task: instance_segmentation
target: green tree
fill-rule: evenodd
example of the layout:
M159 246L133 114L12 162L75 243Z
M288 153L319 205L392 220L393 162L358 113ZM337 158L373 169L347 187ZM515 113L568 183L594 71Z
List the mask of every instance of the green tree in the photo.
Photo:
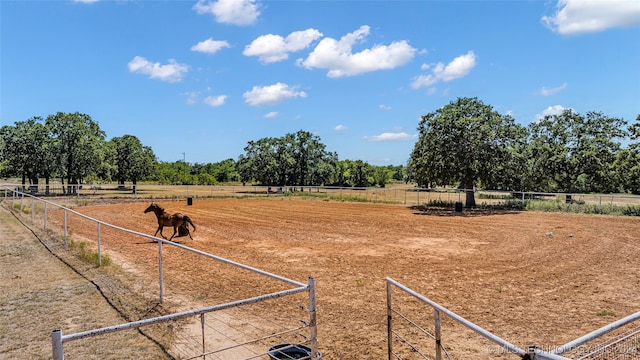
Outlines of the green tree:
M635 123L631 124L628 129L629 137L631 141L628 148L621 150L617 155L614 164L614 168L616 172L619 185L622 190L634 194L640 194L640 115L638 115Z
M392 177L394 173L393 169L388 168L390 167L380 166L375 166L374 169L374 178L375 182L379 187L384 188L389 181Z
M413 177L420 184L429 184L446 185L457 184L466 189L466 207L475 206L474 187L479 184L495 184L510 185L509 177L512 173L513 162L518 144L523 142L526 137L526 129L516 124L511 116L500 114L476 98L458 98L455 102L451 102L443 107L422 117L418 127L419 137L412 152L408 166Z
M133 192L135 193L138 181L149 177L153 172L154 167L157 162L154 154L151 148L147 146L143 146L139 139L135 136L131 135L123 135L125 136L112 138L110 142L113 146L115 153L115 177L118 182L120 188L124 188L125 181L132 181L133 185Z
M296 133L277 138L263 138L256 141L249 141L244 150L246 152L240 156L236 164L240 179L244 183L255 181L264 185L293 186L316 185L326 184L333 180L337 155L326 151L325 146L318 137L301 130Z
M21 177L23 186L26 184L26 179L37 190L40 178L45 178L48 192L49 188L49 182L53 169L52 162L53 164L54 154L51 150L52 142L49 132L41 117L34 117L25 121L16 122L14 126L4 126L0 131L0 135L4 144L3 149L5 159L13 174Z
M338 185L342 186L363 187L367 187L376 183L375 178L375 170L373 166L366 162L361 160L343 160L339 161L340 181Z
M56 161L63 184L65 176L68 185L77 185L82 183L84 178L91 174L96 173L102 163L104 156L102 150L105 140L105 133L100 128L97 122L93 121L89 115L78 113L66 113L58 112L57 114L48 116L45 123L54 138L54 148L57 155ZM75 191L76 187L70 186L69 191Z
M538 191L569 192L610 192L616 190L614 162L620 149L620 142L615 140L623 138L626 134L624 120L606 116L599 112L589 112L584 116L572 110L566 110L561 114L548 116L530 125L529 153L531 154L530 170L530 181L538 185Z

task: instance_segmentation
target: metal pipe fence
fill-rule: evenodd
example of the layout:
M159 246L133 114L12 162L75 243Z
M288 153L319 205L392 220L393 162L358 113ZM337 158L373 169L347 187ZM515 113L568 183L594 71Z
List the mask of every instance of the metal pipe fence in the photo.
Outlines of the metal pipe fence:
M518 356L524 359L563 360L635 360L640 359L640 326L631 329L625 328L640 320L640 311L602 327L550 351L544 351L533 345L522 349L486 330L400 283L390 278L386 278L387 298L387 319L388 359L432 359L441 360L444 355L447 359L466 358L500 358ZM624 331L598 345L588 346L590 342L602 339L605 335L624 327ZM433 308L433 317L425 317L424 306ZM487 345L480 340L481 337L496 345ZM466 344L457 343L456 339L466 339ZM454 320L444 326L445 317ZM450 328L445 337L445 328ZM566 354L572 358L560 355Z
M96 262L99 268L111 254L123 259L128 256L117 251L126 242L145 245L143 249L148 259L136 261L136 276L143 274L144 291L153 283L151 274L157 273L157 305L164 303L169 289L169 298L181 297L196 299L191 304L203 304L197 308L96 329L92 329L73 334L64 334L60 328L51 332L54 360L64 358L63 344L72 341L129 329L148 328L157 323L185 321L181 326L186 329L185 335L176 334L174 343L167 346L173 357L183 359L204 358L208 355L237 359L257 358L269 354L267 348L275 343L303 344L310 349L310 358L316 359L319 353L317 344L315 282L313 278L309 278L307 283L299 282L170 241L116 226L87 216L77 211L11 187L4 190L2 202L24 218L29 218L34 230L53 241L58 246L67 248L75 244L88 244L96 249ZM198 265L210 266L215 263L215 273L204 272ZM157 254L153 255L153 243L157 243ZM240 272L247 274L239 281L237 277ZM181 307L171 302L172 309ZM244 324L239 329L234 323ZM184 281L186 273L189 279Z
M144 184L121 186L114 184L94 184L72 185L51 184L47 185L12 185L18 191L43 197L52 196L61 196L78 199L98 197L127 199L148 198L169 199L247 197L274 197L297 196L325 198L343 201L361 201L416 206L426 204L453 207L456 202L464 202L466 192L474 192L477 207L506 206L517 204L523 207L529 203L538 203L555 204L557 208L572 205L586 205L598 208L617 207L640 207L640 196L620 194L549 193L545 192L489 190L450 188L429 188L392 186L383 188L375 187L300 186L218 185L166 185Z

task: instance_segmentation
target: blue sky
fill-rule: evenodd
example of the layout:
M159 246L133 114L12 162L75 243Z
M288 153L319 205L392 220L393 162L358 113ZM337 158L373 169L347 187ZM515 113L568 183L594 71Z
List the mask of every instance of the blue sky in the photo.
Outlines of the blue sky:
M90 115L111 138L131 133L153 149L160 161L217 162L243 154L248 141L281 136L303 130L318 135L329 151L337 152L340 159L363 160L375 165L405 165L415 143L419 118L461 97L476 97L525 126L541 116L571 108L582 114L593 110L632 122L640 112L640 0L486 1L259 1L255 0L183 1L21 1L1 0L0 126L59 112L80 112Z

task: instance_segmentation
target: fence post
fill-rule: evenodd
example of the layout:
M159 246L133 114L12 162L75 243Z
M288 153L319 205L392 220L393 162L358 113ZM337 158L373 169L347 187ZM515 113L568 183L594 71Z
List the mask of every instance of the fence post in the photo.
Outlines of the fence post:
M387 326L388 356L388 360L392 359L393 352L392 321L392 293L391 284L388 280L386 283L387 301Z
M97 248L98 264L99 268L101 265L101 225L98 221L97 226Z
M316 309L316 289L315 280L312 276L308 278L309 292L309 311L310 319L309 323L310 333L310 337L311 359L316 360L318 357L317 326Z
M67 243L67 211L65 207L63 211L64 217L64 232L63 239L66 246Z
M205 338L205 313L200 314L200 315L202 335L202 349L203 359L206 359L206 354L205 356L206 351Z
M163 303L163 278L162 257L162 241L158 240L157 239L158 245L158 254L159 274L159 303Z
M435 337L436 353L435 351L436 356L436 360L440 360L442 359L441 348L441 330L440 315L438 310L434 308L434 313Z
M58 330L53 330L51 334L52 344L53 356L53 360L63 360L64 358L64 354L62 342L62 331L57 329Z

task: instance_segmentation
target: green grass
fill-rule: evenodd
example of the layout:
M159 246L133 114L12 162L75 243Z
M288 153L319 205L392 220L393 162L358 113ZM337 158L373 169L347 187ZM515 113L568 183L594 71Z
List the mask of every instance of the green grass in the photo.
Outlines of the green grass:
M71 250L75 252L83 259L88 262L97 266L109 266L112 262L111 258L107 254L101 253L100 256L101 264L98 263L98 254L96 250L90 249L90 243L82 241L78 242L72 240L68 238L68 243Z
M596 313L597 316L611 316L613 317L618 316L615 313L607 310L601 310Z

